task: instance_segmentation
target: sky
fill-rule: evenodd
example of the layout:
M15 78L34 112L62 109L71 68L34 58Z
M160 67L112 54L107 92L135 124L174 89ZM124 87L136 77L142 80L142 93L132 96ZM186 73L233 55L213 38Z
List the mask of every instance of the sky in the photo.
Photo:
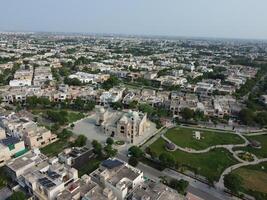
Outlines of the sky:
M177 36L194 37L236 38L259 39L267 39L267 0L0 0L1 11L0 12L0 31L33 31L56 32L69 32L126 34L147 35Z

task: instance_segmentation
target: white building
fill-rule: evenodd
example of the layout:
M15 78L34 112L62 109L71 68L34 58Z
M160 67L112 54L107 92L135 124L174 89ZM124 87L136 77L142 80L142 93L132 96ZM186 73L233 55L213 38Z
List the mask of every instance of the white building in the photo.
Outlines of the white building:
M122 200L134 191L134 189L144 182L143 173L143 172L138 169L135 168L120 160L116 159L110 159L103 161L100 167L89 175L99 180L104 186L105 187L111 189L114 194L118 199L118 200Z
M59 163L57 158L55 158L48 160L48 158L39 152L38 148L27 153L22 156L12 160L7 163L7 171L14 181L15 181L22 187L36 198L43 200L56 200L56 197L70 184L78 179L78 171L75 169L63 164Z
M101 96L100 97L100 104L103 105L109 105L107 104L117 102L122 99L123 95L123 91L126 89L117 88L113 88L106 92L103 92Z
M77 72L77 73L70 75L69 78L72 79L76 78L83 83L90 83L94 84L105 81L106 80L110 77L108 74L91 74L83 72Z
M100 126L103 132L107 135L132 144L135 144L140 136L143 136L149 125L147 119L147 115L140 112L133 111L123 112L108 110L104 110L103 107L100 111L99 116L97 120L96 125Z

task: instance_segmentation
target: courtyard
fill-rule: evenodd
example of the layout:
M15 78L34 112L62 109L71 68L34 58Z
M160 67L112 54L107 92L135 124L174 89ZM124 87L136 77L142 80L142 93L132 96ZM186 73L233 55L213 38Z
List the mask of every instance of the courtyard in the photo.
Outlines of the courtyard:
M74 134L80 135L81 134L86 136L89 141L96 140L100 142L104 143L109 136L110 138L110 135L105 135L102 131L100 127L95 125L97 118L97 114L92 114L92 115L77 122L72 130ZM156 127L156 125L150 121L149 122L149 126L145 132L145 134L137 138L137 142L138 144L143 142L150 138L157 130ZM113 138L116 140L116 137Z

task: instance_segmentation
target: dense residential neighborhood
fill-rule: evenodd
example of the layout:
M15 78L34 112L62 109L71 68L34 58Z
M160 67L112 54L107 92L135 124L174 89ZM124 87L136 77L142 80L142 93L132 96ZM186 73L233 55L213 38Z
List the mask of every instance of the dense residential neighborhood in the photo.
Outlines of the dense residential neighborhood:
M267 199L267 194L267 67L267 43L257 41L212 39L191 39L168 37L146 37L128 36L44 33L21 33L12 32L0 34L0 199L7 199L17 195L22 199L43 200L121 200L209 199L213 200L238 199Z

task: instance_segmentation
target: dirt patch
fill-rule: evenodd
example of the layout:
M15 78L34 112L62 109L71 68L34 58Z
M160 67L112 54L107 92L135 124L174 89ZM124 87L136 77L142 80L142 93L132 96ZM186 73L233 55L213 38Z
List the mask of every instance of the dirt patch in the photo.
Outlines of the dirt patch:
M267 173L255 170L247 169L240 169L236 172L243 178L243 183L245 188L248 189L264 193L267 193Z

